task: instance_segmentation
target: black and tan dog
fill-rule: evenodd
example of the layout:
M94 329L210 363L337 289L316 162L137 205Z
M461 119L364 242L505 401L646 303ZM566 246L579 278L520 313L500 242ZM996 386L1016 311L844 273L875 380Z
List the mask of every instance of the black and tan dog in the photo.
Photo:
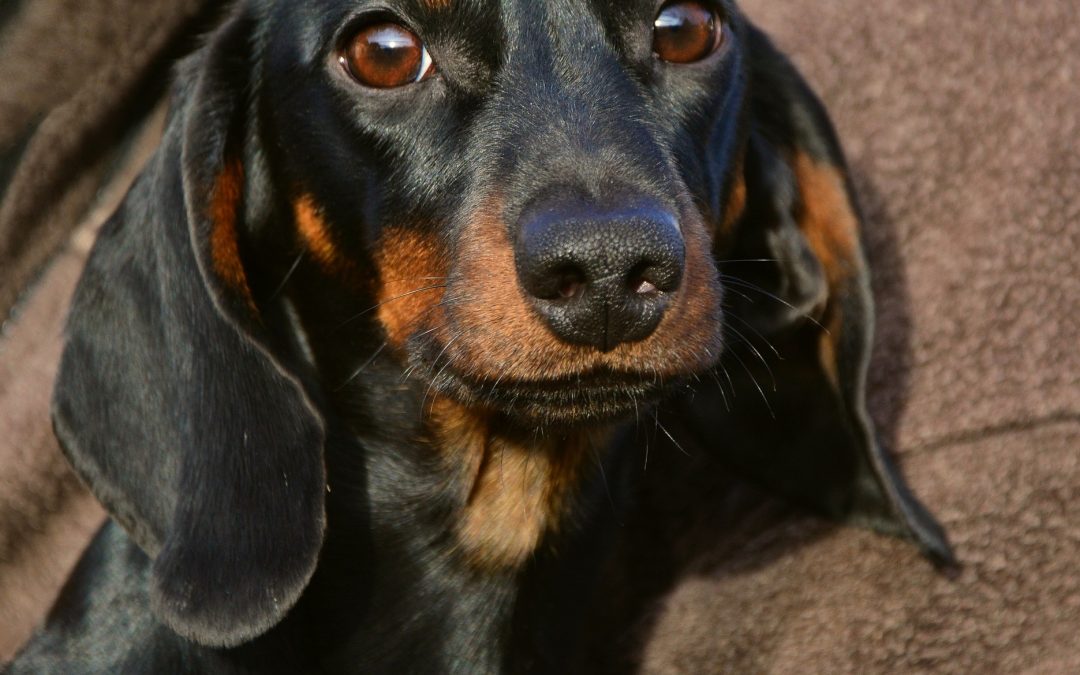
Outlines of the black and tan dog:
M171 120L158 154L99 238L75 298L55 400L55 428L73 464L114 516L91 546L41 632L11 668L10 673L406 673L567 672L574 664L584 613L615 512L631 490L645 451L638 423L663 398L670 417L655 421L673 441L716 453L752 478L830 515L911 537L933 557L949 557L943 534L909 494L872 436L862 397L872 318L857 215L840 151L822 107L790 65L728 0L322 0L306 2L243 1L179 71ZM723 399L755 378L758 362L772 362L767 405ZM743 341L771 345L782 358L737 353Z

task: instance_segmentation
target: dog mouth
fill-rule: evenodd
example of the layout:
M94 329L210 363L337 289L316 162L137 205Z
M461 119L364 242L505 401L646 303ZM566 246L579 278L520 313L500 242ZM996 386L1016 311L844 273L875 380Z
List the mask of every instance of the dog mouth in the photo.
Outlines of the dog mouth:
M470 407L492 411L522 426L535 427L582 427L609 423L634 416L662 399L687 379L690 375L662 375L655 373L621 371L605 366L598 366L576 374L545 379L523 380L506 377L484 377L464 373L451 362L442 364L437 368L429 367L437 360L414 354L414 373L425 373L430 394L442 395Z
M584 426L611 422L626 417L659 400L674 386L674 382L663 382L640 375L605 372L593 372L570 378L530 381L479 381L465 377L448 368L431 383L435 389L462 402L498 411L507 417L527 425L558 426Z

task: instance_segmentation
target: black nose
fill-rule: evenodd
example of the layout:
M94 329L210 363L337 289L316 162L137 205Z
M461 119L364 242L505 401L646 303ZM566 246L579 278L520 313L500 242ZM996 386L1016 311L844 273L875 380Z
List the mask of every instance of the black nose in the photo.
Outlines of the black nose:
M655 330L668 304L670 294L679 287L684 268L685 246L675 215L653 202L619 208L602 208L589 204L562 200L535 205L522 216L515 255L520 282L553 332L567 342L594 346L606 352L621 343L643 340Z

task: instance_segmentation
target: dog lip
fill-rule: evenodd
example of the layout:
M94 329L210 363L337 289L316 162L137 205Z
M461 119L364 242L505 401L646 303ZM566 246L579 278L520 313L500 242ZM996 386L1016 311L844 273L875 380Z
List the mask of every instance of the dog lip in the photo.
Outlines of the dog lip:
M468 384L480 391L486 391L488 399L514 399L544 403L552 403L556 405L561 401L594 398L604 399L635 398L663 388L659 381L636 378L610 378L582 377L534 381L470 382L465 378L460 378Z
M674 380L656 378L650 374L616 372L600 369L569 377L527 381L500 379L475 378L462 374L449 365L439 371L430 381L432 387L439 392L464 404L489 409L526 424L561 426L582 426L613 421L631 415L638 407L656 402L675 384Z
M672 369L638 368L610 364L598 355L596 362L580 370L555 376L525 379L503 371L499 364L490 364L490 373L475 367L481 364L461 362L448 352L447 346L428 330L410 336L406 349L409 376L425 384L425 397L433 394L451 399L464 406L487 411L528 426L579 427L629 418L642 409L660 401L696 374L713 365L701 363L687 364L671 363Z

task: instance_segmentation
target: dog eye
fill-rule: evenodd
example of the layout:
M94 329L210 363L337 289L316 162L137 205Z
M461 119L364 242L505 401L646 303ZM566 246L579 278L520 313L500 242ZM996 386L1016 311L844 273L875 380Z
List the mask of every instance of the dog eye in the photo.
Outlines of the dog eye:
M703 59L715 51L723 40L723 28L721 20L715 11L696 1L670 2L660 10L654 22L653 51L662 60L674 63L692 63Z
M398 24L383 22L364 27L349 41L340 57L340 61L353 78L364 85L376 88L394 88L421 81L433 72L434 64L426 47L417 35Z

